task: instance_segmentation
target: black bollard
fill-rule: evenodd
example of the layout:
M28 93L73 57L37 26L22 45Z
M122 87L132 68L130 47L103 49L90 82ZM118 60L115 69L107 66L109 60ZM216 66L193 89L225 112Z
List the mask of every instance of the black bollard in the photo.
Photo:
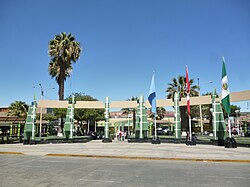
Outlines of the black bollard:
M102 141L102 143L111 143L112 141L112 139L110 138L103 138Z
M156 139L155 137L152 138L151 143L152 144L161 144L161 141L159 137L157 135Z
M237 143L236 141L233 137L229 138L231 137L227 137L225 143L225 148L237 148Z
M197 138L195 134L192 134L192 138L190 141L189 132L187 132L186 141L186 145L190 146L195 145L196 145L196 142Z

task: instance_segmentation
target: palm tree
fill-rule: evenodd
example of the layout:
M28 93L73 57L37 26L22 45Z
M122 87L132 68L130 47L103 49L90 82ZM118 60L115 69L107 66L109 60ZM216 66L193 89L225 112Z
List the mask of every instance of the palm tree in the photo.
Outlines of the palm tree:
M157 115L156 116L156 120L162 120L164 117L166 113L166 109L162 107L157 107L156 109ZM154 115L152 112L149 117L153 119L154 119Z
M57 83L58 83L59 87L58 96L59 94L59 100L63 100L64 98L64 82L66 78L71 76L70 75L72 70L72 62L76 62L80 57L81 50L80 43L76 41L75 42L75 38L71 33L67 34L63 32L62 34L56 35L54 39L52 39L49 43L49 49L48 53L51 58L51 60L49 64L49 73L52 78L55 78Z
M174 78L172 79L172 83L169 83L168 86L169 86L166 91L167 93L167 98L170 99L174 99L174 94L175 92L179 92L180 96L180 98L187 97L185 88L186 80L185 76L178 76L178 79ZM181 123L182 131L184 128L185 130L188 123L187 122L186 110L186 106L180 106L180 107ZM198 86L196 85L192 85L194 81L192 80L194 79L190 79L189 81L190 85L190 97L194 96L198 96Z
M28 105L24 102L20 101L16 101L12 103L11 104L8 109L8 116L11 116L22 117L26 118L28 109Z
M172 98L173 100L174 96L174 94L177 90L179 92L180 96L180 98L185 97L187 96L185 88L186 80L185 76L178 76L178 79L174 78L172 79L172 83L167 84L169 85L169 86L166 91L168 93L167 97L168 99ZM190 97L194 96L198 96L198 86L196 85L192 85L194 81L195 80L191 79L189 80L190 84Z
M136 110L138 109L134 108L124 108L122 109L123 113L123 114L127 114L128 115L132 113L133 115L133 131L135 129L136 119ZM131 99L126 100L129 101L137 101L138 103L139 99L138 97L133 97L132 95Z

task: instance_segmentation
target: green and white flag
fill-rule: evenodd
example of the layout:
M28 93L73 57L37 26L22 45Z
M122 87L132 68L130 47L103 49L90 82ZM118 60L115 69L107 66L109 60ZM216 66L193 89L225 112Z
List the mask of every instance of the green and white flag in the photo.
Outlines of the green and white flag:
M226 70L225 64L225 60L223 56L222 76L222 99L221 101L227 114L230 114L231 113L230 102L229 92L228 81Z

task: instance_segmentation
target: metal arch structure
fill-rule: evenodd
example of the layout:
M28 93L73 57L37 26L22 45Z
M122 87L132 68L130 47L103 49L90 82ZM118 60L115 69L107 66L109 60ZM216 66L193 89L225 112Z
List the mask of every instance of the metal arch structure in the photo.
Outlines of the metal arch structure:
M38 108L42 107L43 108L67 108L69 104L68 101L48 100L40 100L37 105ZM79 108L94 109L104 109L105 107L105 103L101 101L76 101L75 108L75 109ZM246 91L235 92L231 92L230 95L230 101L233 102L237 102L250 100L250 90L246 90ZM138 105L137 101L113 101L111 102L110 103L110 108L136 108L139 106ZM212 104L212 99L210 95L206 95L208 96L191 97L190 100L190 104L193 105L197 105L202 104L200 105L208 104ZM157 99L156 101L156 105L157 107L161 107L174 106L174 103L172 99ZM179 103L180 106L186 106L186 98L182 98L180 102ZM144 105L148 108L150 108L150 104L147 100ZM216 98L216 102L221 100L221 96L218 98Z
M32 106L29 107L29 111L27 117L25 127L25 136L24 140L29 142L30 138L33 142L35 138L35 117L36 111L35 113L37 107L42 108L68 108L65 126L65 138L67 139L73 137L73 123L74 109L80 108L93 109L106 109L105 121L106 125L105 126L105 138L103 142L110 142L108 132L109 126L108 121L109 123L109 108L138 108L138 104L137 101L114 101L110 103L108 97L106 97L105 103L98 101L78 101L75 103L73 98L73 102L71 105L68 101L46 100L40 100L38 103L34 101ZM216 102L220 103L221 98L216 98L209 96L201 96L199 97L192 97L190 100L191 105L213 104L211 102ZM246 90L248 91L234 92L230 93L231 102L236 102L250 100L250 90ZM175 102L171 99L158 99L156 102L156 106L160 107L173 106ZM140 105L140 114L142 114L142 106L145 106L146 108L150 108L150 105L148 101L145 102L140 100L139 107ZM186 98L180 101L179 104L181 106L186 106ZM142 139L142 128L140 125L140 139ZM175 118L177 120L177 114ZM180 132L175 133L179 134ZM176 128L177 130L177 125Z
M250 90L245 90L247 91L234 92L230 93L230 102L234 102L245 101L250 100ZM190 97L190 104L193 105L197 105L202 104L200 105L208 104L212 104L212 99L211 95L206 95L208 96ZM173 106L173 102L172 99L158 99L156 104L157 106L158 107ZM180 106L186 106L186 98L182 98L180 102L179 103ZM221 101L221 96L218 97L220 98L216 98L216 101ZM148 103L145 105L148 106Z

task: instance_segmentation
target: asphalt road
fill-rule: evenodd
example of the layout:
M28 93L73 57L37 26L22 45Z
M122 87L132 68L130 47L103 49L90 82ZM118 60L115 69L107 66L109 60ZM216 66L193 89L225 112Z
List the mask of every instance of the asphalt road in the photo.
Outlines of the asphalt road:
M235 187L235 186L246 187L250 187L250 163L244 163L210 162L169 161L163 160L130 160L124 159L92 158L57 157L18 155L0 155L0 186L3 187L23 186L27 187L32 186L40 187L55 186L96 186L100 187L115 186L143 186L147 187L158 186L171 186L180 187L187 186L198 187L202 186Z

